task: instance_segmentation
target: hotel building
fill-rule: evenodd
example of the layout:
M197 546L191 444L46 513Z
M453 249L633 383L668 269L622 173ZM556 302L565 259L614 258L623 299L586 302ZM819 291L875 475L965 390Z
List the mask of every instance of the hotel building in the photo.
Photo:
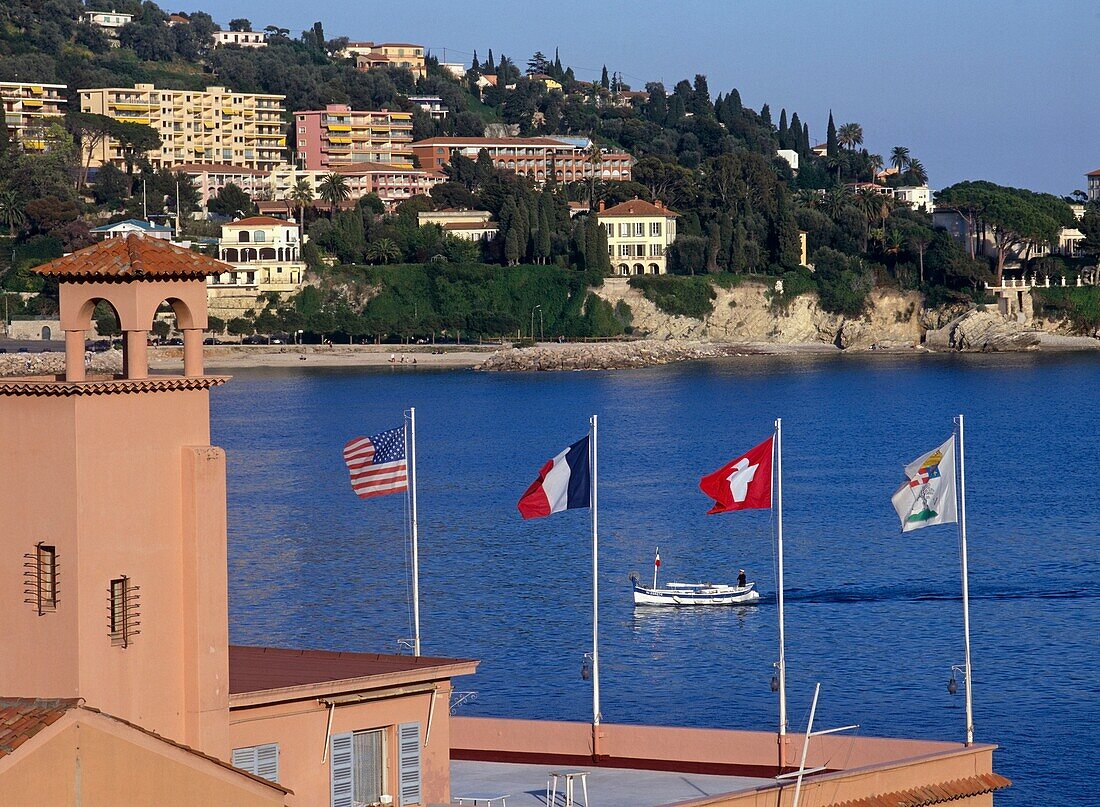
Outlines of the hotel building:
M412 141L412 112L373 111L354 111L347 105L332 104L321 110L294 112L297 140L297 163L307 170L329 170L340 165L365 165L380 164L411 168L413 163L410 145Z
M67 103L63 95L67 85L14 82L0 82L0 98L3 102L6 126L10 140L20 142L26 151L41 151L45 149L44 130L52 123L60 123Z
M285 161L286 139L284 116L284 96L232 92L223 87L209 87L204 91L158 89L151 84L137 84L132 88L110 88L79 90L81 111L109 116L117 121L146 124L154 128L161 137L161 148L147 155L154 168L173 168L190 163L218 163L270 170ZM90 166L95 167L111 162L120 167L124 166L124 155L117 140L108 137L91 156Z
M651 203L637 199L608 208L601 202L596 216L607 232L608 250L613 270L618 275L665 274L667 270L666 250L676 239L676 220L678 214L664 207L662 202Z
M559 183L584 180L593 176L608 181L627 181L631 179L633 159L628 153L604 151L595 160L589 149L574 139L547 137L460 138L438 137L415 142L411 147L422 169L441 170L450 163L453 154L458 153L475 160L483 149L488 153L495 167L531 177L540 183L546 181L552 174Z

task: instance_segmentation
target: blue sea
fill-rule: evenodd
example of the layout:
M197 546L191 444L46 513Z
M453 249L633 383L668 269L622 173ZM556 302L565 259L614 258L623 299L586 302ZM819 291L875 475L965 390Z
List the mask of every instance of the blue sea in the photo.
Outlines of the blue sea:
M769 436L775 416L784 420L784 512L789 719L793 731L804 729L815 682L821 682L818 727L858 723L862 734L963 740L964 699L946 691L952 665L963 663L959 542L954 525L936 526L902 535L890 501L904 464L948 439L956 413L965 413L975 739L999 744L995 768L1015 781L997 804L1084 803L1072 795L1091 792L1092 737L1100 721L1100 645L1096 406L1100 361L1092 355L998 355L994 356L750 357L608 373L481 374L468 371L249 370L213 393L214 442L228 449L231 633L233 642L395 653L412 631L403 496L358 501L350 490L340 451L346 439L399 426L409 405L417 410L423 653L481 659L478 673L455 686L478 694L458 707L458 714L590 720L592 687L579 674L591 637L590 523L587 510L523 522L514 505L543 462L585 434L589 414L599 414L601 691L604 721L773 730L778 700L768 687L777 653L774 520L769 510L710 516L697 479ZM755 609L634 610L627 575L649 576L657 544L665 580L733 581L742 566L766 596Z

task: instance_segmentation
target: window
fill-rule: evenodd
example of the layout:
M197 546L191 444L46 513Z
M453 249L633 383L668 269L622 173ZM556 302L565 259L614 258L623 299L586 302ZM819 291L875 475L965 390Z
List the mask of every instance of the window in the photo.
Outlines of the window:
M254 775L274 782L279 782L279 747L277 743L266 744L236 749L232 751L232 765Z
M34 606L39 615L56 610L57 600L57 556L55 547L40 542L34 547L34 552L26 555L24 564L26 587L24 592L26 596L25 602Z
M650 236L655 237L659 237L661 234L661 222L651 222L650 227Z
M334 735L331 741L331 807L355 807L379 803L386 793L385 730L379 729Z
M639 237L644 236L644 222L634 222L633 233L634 237Z
M109 590L109 634L114 645L127 647L134 636L138 634L138 588L132 585L129 577L124 576L111 580Z

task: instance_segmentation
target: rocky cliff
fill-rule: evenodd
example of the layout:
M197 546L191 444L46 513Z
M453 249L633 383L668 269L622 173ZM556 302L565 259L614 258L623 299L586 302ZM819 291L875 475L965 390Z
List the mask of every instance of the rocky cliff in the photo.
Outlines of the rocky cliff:
M815 295L800 295L783 307L772 305L769 286L749 281L730 289L717 288L712 313L702 320L668 314L662 311L640 291L629 286L625 278L610 278L595 292L613 305L622 300L631 308L634 331L653 339L694 340L740 343L800 344L815 343L831 344L841 348L910 347L920 344L923 332L921 296L916 292L876 289L871 296L871 306L862 317L850 318L822 311Z

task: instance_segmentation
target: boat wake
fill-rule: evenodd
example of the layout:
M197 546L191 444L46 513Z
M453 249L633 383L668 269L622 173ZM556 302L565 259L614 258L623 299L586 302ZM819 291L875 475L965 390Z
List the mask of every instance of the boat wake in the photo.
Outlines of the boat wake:
M830 603L916 602L929 601L961 601L961 592L923 589L915 587L854 588L813 590L805 589L787 589L785 598L787 602ZM985 590L972 588L970 594L971 600L1079 600L1100 599L1100 590L1080 588L1058 590L1034 588L990 589ZM762 594L761 603L776 602L774 593Z

